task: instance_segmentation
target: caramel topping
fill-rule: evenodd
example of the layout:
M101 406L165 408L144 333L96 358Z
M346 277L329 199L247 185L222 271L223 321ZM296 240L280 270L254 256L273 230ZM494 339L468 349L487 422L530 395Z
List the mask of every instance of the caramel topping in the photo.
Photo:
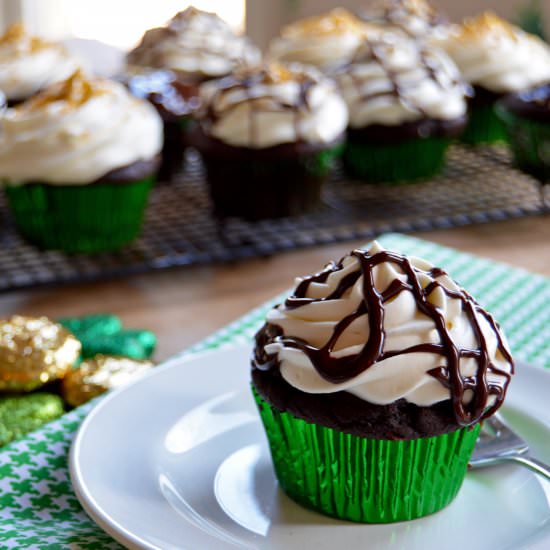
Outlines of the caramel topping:
M297 77L287 67L279 63L272 63L265 68L264 75L264 82L270 84L274 84L286 82L291 80Z
M461 40L469 40L490 33L495 33L503 35L507 35L514 40L518 39L516 27L499 17L493 12L487 11L475 17L466 18L460 28L458 38Z
M39 110L55 102L65 102L69 108L77 108L83 105L91 99L104 93L105 91L102 79L88 80L79 68L73 75L66 80L55 84L49 87L17 108L29 111Z
M350 12L342 8L336 8L325 14L305 18L284 27L281 32L281 36L288 38L313 35L338 35L348 33L363 34L365 31L365 25Z
M0 37L0 46L5 45L16 45L20 52L30 53L54 46L55 45L36 36L32 36L27 33L24 26L20 23L17 23L9 26L4 35Z
M401 9L408 13L413 15L417 15L424 18L428 18L435 15L435 10L429 3L424 0L395 0L393 8L396 9Z

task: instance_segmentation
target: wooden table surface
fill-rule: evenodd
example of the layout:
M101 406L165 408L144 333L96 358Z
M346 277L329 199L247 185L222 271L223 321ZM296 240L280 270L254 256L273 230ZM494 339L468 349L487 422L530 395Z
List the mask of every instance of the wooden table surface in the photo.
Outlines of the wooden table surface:
M162 360L192 344L290 286L295 276L317 271L329 261L364 243L355 241L334 245L300 250L280 254L270 258L253 260L226 265L183 268L97 283L14 292L0 295L0 315L4 317L12 314L45 315L52 318L103 312L109 312L119 315L128 327L147 328L157 333L160 341L155 358ZM550 215L415 234L420 237L550 276Z

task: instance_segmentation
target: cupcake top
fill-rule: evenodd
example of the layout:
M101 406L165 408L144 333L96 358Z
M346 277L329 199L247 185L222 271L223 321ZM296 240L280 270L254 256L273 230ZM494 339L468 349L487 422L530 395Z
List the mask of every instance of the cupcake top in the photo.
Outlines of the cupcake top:
M366 27L361 21L348 11L341 8L337 8L325 14L302 19L282 28L280 36L272 40L269 46L268 55L273 59L290 62L297 62L314 65L322 70L329 71L349 61L362 40Z
M0 39L0 88L6 95L8 101L18 101L26 99L40 90L51 84L68 78L78 67L78 61L62 45L50 42L34 36L27 34L23 26L18 23L9 27L5 34Z
M146 101L133 97L122 84L101 78L89 79L78 70L67 80L53 85L15 108L7 110L2 120L2 131L0 135L0 177L13 184L35 182L64 185L69 184L77 185L91 183L112 171L138 162L151 160L160 152L162 145L162 122L154 107Z
M550 81L550 46L536 36L527 33L503 20L490 11L473 18L467 19L441 44L458 65L464 79L470 83L496 93L505 93L523 90Z
M502 403L513 369L513 362L504 336L492 316L442 270L423 260L384 250L375 242L368 250L355 250L337 263L330 263L318 274L298 279L296 288L286 301L268 312L266 326L258 333L253 367L262 370L277 369L288 384L306 393L322 394L346 391L367 402L379 405L391 404L401 399L419 406L428 407L450 399L458 425L470 425L494 413Z
M240 64L252 64L258 62L260 58L259 50L250 43L246 37L236 35L227 23L213 13L207 13L191 7L173 16L166 26L152 29L146 32L138 46L128 54L127 60L130 65L170 69L190 78L200 80L227 75Z
M446 18L441 15L426 0L378 0L360 12L360 18L371 24L379 25L389 30L394 30L402 32L411 37L422 39L432 38L436 36L445 36L449 27Z
M334 83L312 67L274 63L266 66L241 70L226 78L206 83L201 86L201 111L199 118L202 130L206 135L216 138L229 145L251 148L263 148L288 143L304 142L310 144L330 144L341 137L347 125L347 109Z
M435 48L428 48L418 42L396 35L385 34L368 37L357 51L350 64L338 71L336 77L349 110L351 127L360 128L374 124L391 126L421 119L452 120L464 116L467 108L465 100L466 88L462 82L457 68L449 57L442 51Z
M519 116L524 117L539 122L550 123L550 84L546 84L536 88L508 95L499 102L509 111Z

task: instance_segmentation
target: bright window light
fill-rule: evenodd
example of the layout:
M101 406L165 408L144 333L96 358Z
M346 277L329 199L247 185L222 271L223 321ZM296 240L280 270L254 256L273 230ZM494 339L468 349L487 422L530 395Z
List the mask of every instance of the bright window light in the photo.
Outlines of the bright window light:
M74 37L97 40L122 49L127 50L136 45L145 31L153 27L161 26L176 13L183 10L192 4L199 9L216 13L225 20L238 32L244 32L246 11L245 0L196 0L192 2L184 2L177 0L62 0L62 7L56 2L56 10L66 18L65 30Z

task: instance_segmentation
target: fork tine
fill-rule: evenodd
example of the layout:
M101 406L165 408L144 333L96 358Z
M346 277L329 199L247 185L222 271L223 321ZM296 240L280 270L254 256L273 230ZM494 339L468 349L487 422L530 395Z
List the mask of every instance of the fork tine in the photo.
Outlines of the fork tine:
M512 431L510 427L507 424L506 425L498 414L495 414L484 421L488 423L489 427L490 425L494 430L501 431L505 431L510 432Z

